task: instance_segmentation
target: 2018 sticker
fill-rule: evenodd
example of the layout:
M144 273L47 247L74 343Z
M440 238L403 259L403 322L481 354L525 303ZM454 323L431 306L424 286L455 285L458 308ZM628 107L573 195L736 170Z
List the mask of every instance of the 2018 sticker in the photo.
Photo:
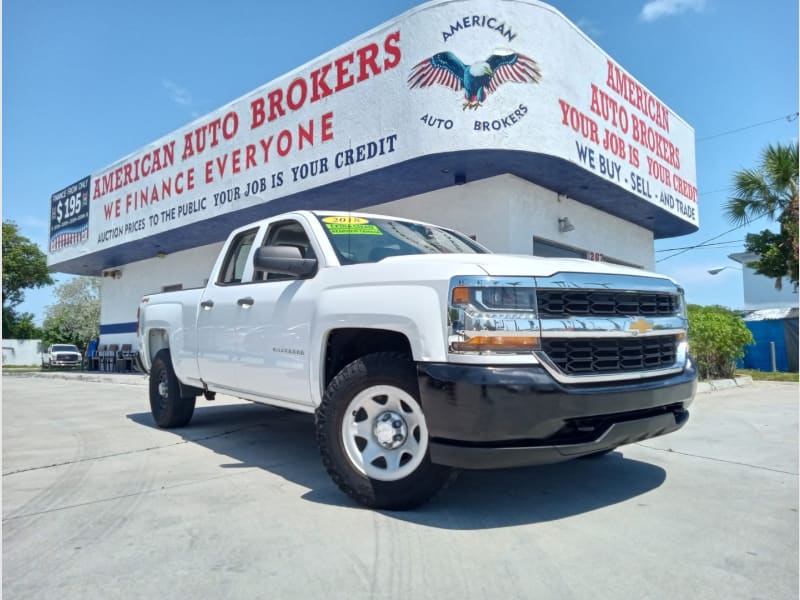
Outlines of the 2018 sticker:
M331 216L325 217L321 220L325 223L351 225L365 224L369 222L367 219L361 217L357 217L346 215L339 216Z

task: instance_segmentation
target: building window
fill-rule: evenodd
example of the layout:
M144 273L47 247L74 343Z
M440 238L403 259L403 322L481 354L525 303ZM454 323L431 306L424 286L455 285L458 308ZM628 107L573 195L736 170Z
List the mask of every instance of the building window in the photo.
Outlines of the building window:
M593 251L567 246L533 236L532 253L535 256L555 258L578 258L610 263L641 269L643 269L643 266Z
M587 254L585 250L573 248L534 237L533 240L533 249L532 254L535 256L559 258L586 258Z

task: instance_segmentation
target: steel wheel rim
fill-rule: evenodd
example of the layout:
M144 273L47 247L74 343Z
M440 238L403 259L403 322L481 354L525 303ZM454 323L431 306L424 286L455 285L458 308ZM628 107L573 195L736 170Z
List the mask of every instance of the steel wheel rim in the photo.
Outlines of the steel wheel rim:
M346 455L352 465L361 473L372 479L383 481L397 481L413 473L421 463L427 451L428 443L428 433L421 407L412 395L397 387L388 385L380 385L367 388L356 395L347 406L341 429L342 440ZM395 437L390 439L387 433L387 425ZM398 428L397 421L403 421ZM401 442L396 436L402 436Z
M157 385L158 398L159 402L159 408L164 409L166 408L169 397L169 385L167 372L163 369L159 377Z

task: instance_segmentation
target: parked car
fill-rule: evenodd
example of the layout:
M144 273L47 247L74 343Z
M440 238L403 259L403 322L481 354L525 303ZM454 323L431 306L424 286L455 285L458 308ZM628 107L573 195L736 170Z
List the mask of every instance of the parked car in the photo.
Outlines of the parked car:
M46 351L42 354L42 368L65 367L81 367L82 363L82 354L75 345L69 344L53 344L48 347Z

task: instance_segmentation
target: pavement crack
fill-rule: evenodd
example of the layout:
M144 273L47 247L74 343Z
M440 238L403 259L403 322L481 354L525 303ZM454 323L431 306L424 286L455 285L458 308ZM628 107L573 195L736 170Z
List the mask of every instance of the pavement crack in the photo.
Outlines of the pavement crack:
M171 484L159 485L133 492L76 503L27 513L19 514L3 518L2 523L78 508L147 495L218 480L241 476L245 472L239 471L224 474ZM268 468L283 467L296 464L303 461L292 460L278 461L269 465ZM216 435L198 439L208 439L220 436ZM172 444L164 447L174 446L179 444Z
M640 443L636 443L635 445L652 450L666 452L696 458L717 462L746 467L755 469L791 475L796 476L800 475L796 472L788 471L764 466L712 457L674 450L670 448L660 448Z
M142 453L193 443L214 439L263 425L262 423L258 423L202 437L181 440L173 443L126 451L97 456L87 457L46 465L23 468L2 473L2 477L40 470L48 469L75 464L117 457Z
M228 478L239 475L239 473L228 473L228 474L176 484L160 486L134 492L77 503L52 508L33 512L10 516L2 519L3 523L11 521L33 517L56 512L114 501L160 492L168 489L172 489L220 479Z

